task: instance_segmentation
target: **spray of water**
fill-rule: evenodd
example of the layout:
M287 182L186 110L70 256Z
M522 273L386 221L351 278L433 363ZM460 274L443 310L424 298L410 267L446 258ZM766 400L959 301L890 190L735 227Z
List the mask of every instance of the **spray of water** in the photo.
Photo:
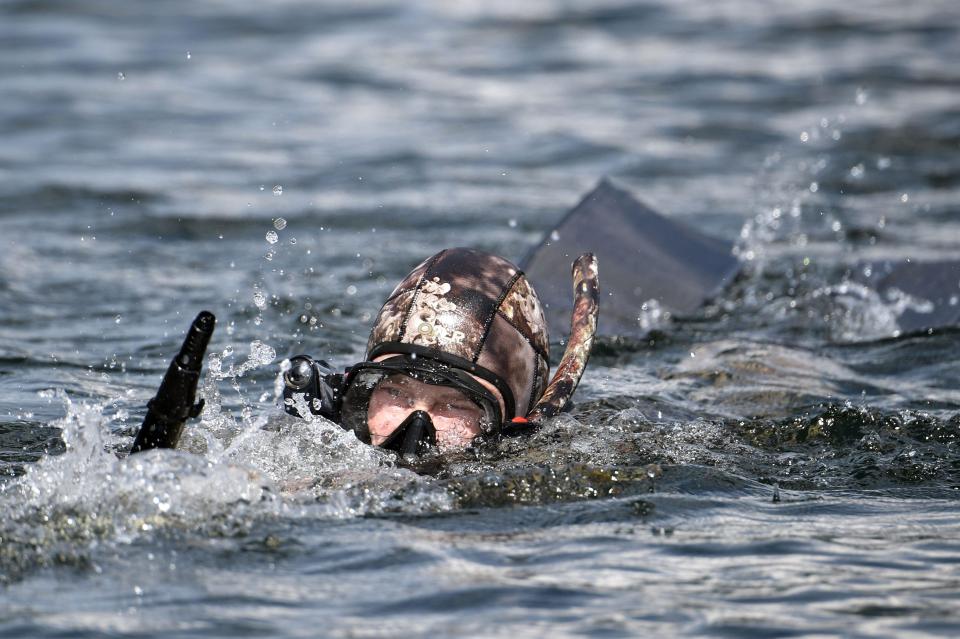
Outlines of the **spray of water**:
M223 368L221 354L211 357L202 393L207 403L201 422L188 425L189 438L184 450L154 450L131 456L114 452L130 447L126 438L112 434L118 428L105 410L111 402L76 402L62 391L48 392L63 403L65 415L51 424L60 430L66 451L31 464L24 475L0 485L0 508L6 513L0 526L0 579L10 580L39 567L57 564L93 566L103 549L153 536L243 537L259 520L283 518L344 518L385 511L432 512L451 508L450 495L408 470L395 467L391 456L360 443L354 435L321 418L296 419L274 410L253 410L253 404L245 400L239 417L223 411L218 383L225 380L242 392L241 377L276 358L271 347L255 341L245 363Z

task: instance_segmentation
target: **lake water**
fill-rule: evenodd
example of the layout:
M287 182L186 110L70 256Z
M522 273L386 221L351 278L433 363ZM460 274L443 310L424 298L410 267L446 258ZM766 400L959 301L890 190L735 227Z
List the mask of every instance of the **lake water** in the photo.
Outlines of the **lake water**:
M960 252L960 11L955 2L596 1L312 2L293 0L254 3L3 0L0 4L0 488L0 637L850 636L957 636L960 632L960 331L901 334L896 319L911 301L884 298L853 284L853 265L863 259L956 259ZM328 424L289 419L278 412L276 378L283 358L303 351L347 365L361 358L371 320L393 285L419 260L447 246L470 245L517 259L604 175L668 216L735 243L745 274L702 312L670 321L639 313L650 339L604 339L596 348L573 410L536 433L452 457L431 474L418 475ZM192 316L206 307L219 317L202 387L208 409L188 430L183 448L119 460Z

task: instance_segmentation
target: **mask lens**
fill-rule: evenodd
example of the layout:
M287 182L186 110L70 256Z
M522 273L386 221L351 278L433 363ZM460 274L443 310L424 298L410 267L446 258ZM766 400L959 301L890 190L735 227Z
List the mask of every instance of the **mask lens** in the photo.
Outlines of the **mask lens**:
M489 400L465 388L457 387L456 380L432 375L424 371L409 371L369 369L357 371L344 397L342 418L344 427L354 430L362 440L375 445L382 444L415 411L422 410L428 413L435 429L438 443L442 448L466 445L478 434L489 430L496 418Z

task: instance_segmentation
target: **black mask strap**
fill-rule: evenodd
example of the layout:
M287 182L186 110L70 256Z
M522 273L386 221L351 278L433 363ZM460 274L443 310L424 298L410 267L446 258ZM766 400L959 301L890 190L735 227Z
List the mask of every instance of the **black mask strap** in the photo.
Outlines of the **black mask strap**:
M392 450L398 452L402 457L422 455L428 447L436 445L436 430L428 413L422 410L417 410L410 414L391 434L379 447Z

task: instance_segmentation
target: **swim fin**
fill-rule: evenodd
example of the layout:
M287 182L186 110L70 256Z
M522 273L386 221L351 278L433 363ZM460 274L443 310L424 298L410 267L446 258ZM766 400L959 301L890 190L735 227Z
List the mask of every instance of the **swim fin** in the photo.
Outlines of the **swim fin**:
M642 304L655 299L661 308L674 314L692 313L734 279L740 267L730 243L707 236L694 229L659 214L604 179L541 240L521 261L520 265L534 285L543 304L551 335L566 335L573 302L570 298L568 272L570 262L582 253L594 253L603 271L602 311L597 334L610 335L641 336L645 332L638 321Z
M207 311L202 311L193 322L177 356L172 360L155 396L148 404L148 411L131 449L131 454L156 448L176 448L186 420L198 416L203 407L203 400L194 404L203 359L215 326L215 316Z

